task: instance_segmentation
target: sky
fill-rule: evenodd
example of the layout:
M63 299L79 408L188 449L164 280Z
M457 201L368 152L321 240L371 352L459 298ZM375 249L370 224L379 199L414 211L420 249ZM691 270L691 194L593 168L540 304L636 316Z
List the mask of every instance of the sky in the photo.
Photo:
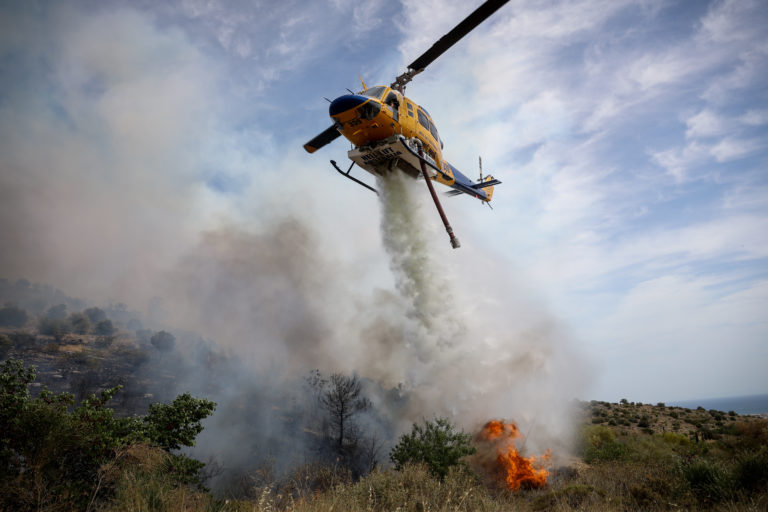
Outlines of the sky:
M463 247L453 252L424 191L420 214L432 255L467 315L490 304L521 324L547 322L563 338L561 367L570 366L579 386L568 390L579 398L651 402L768 393L768 53L768 6L764 1L524 0L509 3L407 85L406 95L429 110L445 143L444 156L465 174L476 177L479 154L485 171L500 179L491 210L468 198L446 198L443 204ZM49 283L72 295L139 303L157 294L157 279L193 249L203 233L227 224L257 231L277 224L288 214L307 226L316 241L314 256L356 295L397 288L379 228L383 218L375 196L336 175L327 160L344 161L349 145L341 139L309 156L301 146L330 124L326 101L366 84L386 84L473 9L467 2L424 0L379 1L69 0L54 2L25 0L0 2L0 209L3 245L0 274Z

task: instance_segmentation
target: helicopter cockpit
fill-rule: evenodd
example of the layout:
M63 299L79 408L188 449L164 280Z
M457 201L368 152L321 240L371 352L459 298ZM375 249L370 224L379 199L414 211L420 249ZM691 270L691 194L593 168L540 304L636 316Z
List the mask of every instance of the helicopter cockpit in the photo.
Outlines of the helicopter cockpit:
M386 87L382 86L371 87L371 88L367 89L359 94L377 99L382 95Z

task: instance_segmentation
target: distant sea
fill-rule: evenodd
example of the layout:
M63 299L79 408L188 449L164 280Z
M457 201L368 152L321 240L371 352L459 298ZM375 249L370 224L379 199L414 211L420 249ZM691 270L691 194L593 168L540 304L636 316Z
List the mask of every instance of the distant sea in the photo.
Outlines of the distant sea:
M667 405L671 405L694 409L700 406L708 410L712 409L726 412L733 411L739 414L768 414L768 394L733 397L690 400L667 402Z

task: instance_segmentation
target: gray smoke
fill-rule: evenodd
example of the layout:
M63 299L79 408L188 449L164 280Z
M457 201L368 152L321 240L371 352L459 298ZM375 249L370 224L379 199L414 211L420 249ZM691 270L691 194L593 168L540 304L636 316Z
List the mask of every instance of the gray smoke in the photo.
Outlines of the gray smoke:
M303 377L314 368L364 377L381 416L400 432L421 419L445 414L461 427L472 430L494 416L515 419L525 434L533 424L530 446L554 447L569 435L568 403L582 387L585 369L563 329L527 291L521 271L472 248L471 232L462 250L450 251L422 184L396 174L381 179L381 243L376 243L372 201L355 208L365 214L336 228L340 200L309 200L355 193L316 179L317 168L306 169L306 161L281 151L282 163L240 152L236 147L249 144L218 125L221 92L210 77L216 66L177 31L163 31L131 9L87 15L62 6L47 17L17 5L0 35L0 48L23 64L4 75L0 112L0 277L21 277L51 285L94 302L121 301L136 309L150 303L146 326L174 330L179 354L159 357L143 377L167 383L162 398L188 390L219 402L216 415L208 421L197 453L236 465L276 452L301 460L300 426L285 427L304 405ZM212 171L221 167L228 178L242 172L259 182L239 194L218 194L204 184ZM397 388L404 401L395 407L383 396Z
M404 308L399 319L380 320L389 340L400 340L389 347L390 358L404 364L399 374L412 397L405 423L436 415L446 415L464 428L475 429L491 418L513 417L525 432L534 426L530 447L547 446L563 449L569 444L571 396L565 389L575 392L585 379L579 372L583 365L568 344L567 335L545 311L503 285L514 286L508 270L491 261L476 259L475 264L458 270L458 258L446 261L437 248L447 245L444 234L423 227L436 225L437 217L421 182L414 182L402 173L385 174L380 180L383 242ZM494 290L487 277L502 285L502 290ZM392 336L392 331L401 332L400 336Z

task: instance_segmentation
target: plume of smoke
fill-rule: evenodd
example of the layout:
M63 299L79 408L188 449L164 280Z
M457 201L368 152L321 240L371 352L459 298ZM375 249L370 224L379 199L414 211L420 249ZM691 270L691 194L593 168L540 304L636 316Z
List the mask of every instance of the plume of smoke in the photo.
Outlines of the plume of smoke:
M382 211L382 236L398 291L404 300L405 313L398 322L403 342L390 335L389 357L407 365L401 373L412 400L403 420L408 422L432 415L449 415L462 426L473 429L493 416L515 415L524 427L537 426L532 445L538 441L563 448L567 443L571 413L569 405L574 387L581 384L578 359L567 343L567 338L554 320L533 305L534 301L518 297L516 302L528 302L521 311L511 298L516 290L499 290L498 300L484 300L477 287L485 288L487 284L465 271L452 273L451 265L434 259L436 240L429 240L430 231L423 228L428 212L421 211L415 188L418 184L399 173L384 175L379 181ZM504 282L509 272L494 262L486 261L482 274ZM459 286L463 282L473 282L478 286ZM473 303L482 304L482 308L473 307Z
M358 290L315 237L313 216L300 207L276 219L262 208L247 217L248 229L233 221L211 221L219 212L199 165L215 151L204 143L222 135L209 124L219 92L209 77L212 63L177 32L162 32L131 10L88 16L64 9L41 20L23 9L15 29L3 33L0 43L23 56L24 62L52 62L54 66L25 69L18 82L5 82L0 113L0 235L4 244L0 262L3 275L46 282L91 300L118 299L135 307L150 296L162 297L162 326L195 331L240 361L226 372L210 370L213 360L193 342L179 344L186 360L165 359L149 378L179 375L167 393L193 390L220 403L199 444L234 460L244 446L284 448L293 434L284 428L285 404L302 395L301 376L313 368L359 374L385 390L400 385L406 404L393 407L378 396L372 399L403 430L425 417L447 415L468 430L496 416L515 417L524 432L535 422L536 431L563 437L568 425L563 410L580 385L583 366L570 348L562 328L519 285L515 272L487 255L471 251L471 245L446 255L429 229L432 217L421 209L421 184L396 173L382 178L381 233L395 285ZM283 182L270 187L275 196L294 194L310 198L311 192ZM244 403L264 404L259 418L242 413ZM367 254L381 252L366 245ZM380 262L356 262L362 267Z

